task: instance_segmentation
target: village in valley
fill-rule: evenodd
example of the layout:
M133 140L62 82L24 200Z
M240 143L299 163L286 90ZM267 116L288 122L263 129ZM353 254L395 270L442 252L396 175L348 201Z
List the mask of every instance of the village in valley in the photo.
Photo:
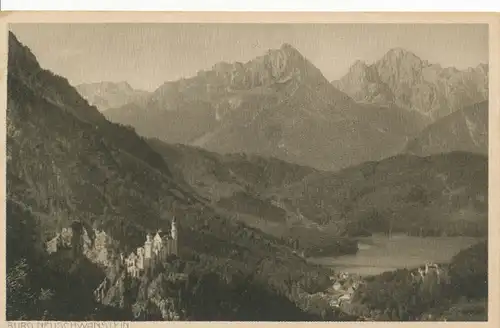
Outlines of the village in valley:
M370 276L364 276L347 272L337 272L330 275L331 286L324 291L314 294L303 295L310 300L322 300L328 302L331 308L339 310L345 313L358 316L360 320L372 320L372 314L369 316L361 314L360 307L362 307L357 298L356 292L365 285ZM423 266L406 270L414 285L420 288L432 289L435 285L450 284L450 278L446 270L437 264L428 262Z

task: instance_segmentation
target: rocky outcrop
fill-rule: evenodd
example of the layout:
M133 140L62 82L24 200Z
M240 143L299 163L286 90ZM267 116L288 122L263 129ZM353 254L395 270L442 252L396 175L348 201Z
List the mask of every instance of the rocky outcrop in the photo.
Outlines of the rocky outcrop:
M390 50L379 60L370 65L359 61L355 62L347 74L332 84L358 101L383 105L393 104L408 110L413 110L430 117L434 120L446 116L463 107L488 99L488 65L480 64L476 67L461 71L452 67L445 68L438 64L432 64L410 52L400 48Z

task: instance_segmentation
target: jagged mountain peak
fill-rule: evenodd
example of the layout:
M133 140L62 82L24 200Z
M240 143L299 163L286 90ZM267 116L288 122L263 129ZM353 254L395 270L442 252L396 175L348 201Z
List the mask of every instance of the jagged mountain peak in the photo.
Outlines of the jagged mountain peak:
M355 62L350 68L347 74L337 81L333 81L333 85L358 101L377 104L386 106L395 105L403 109L416 111L433 120L443 117L465 106L486 100L488 96L488 65L480 64L474 68L460 70L454 67L444 67L437 63L432 63L421 58L411 51L400 47L389 49L379 60L368 66L359 61Z
M410 51L404 48L400 47L393 47L395 48L391 48L384 56L384 57L389 58L393 57L398 58L413 58L421 60L417 55Z
M304 60L305 58L300 51L291 44L289 43L283 43L278 50L279 51L288 56L298 58Z
M359 59L355 61L351 67L366 67L367 65L365 61L361 60L360 61Z
M369 66L364 61L360 60L356 60L351 66L349 69L349 73L352 74L361 73L367 70Z
M297 51L296 48L294 48L290 43L286 43L286 42L281 45L280 49L285 50Z
M318 68L317 68L293 46L288 43L284 43L278 48L268 50L265 54L254 59L246 63L244 66L248 70L253 74L260 72L264 74L262 83L266 84L288 81L292 80L301 81L315 79L323 82L326 80Z
M308 60L294 47L288 43L284 43L278 48L270 49L261 55L254 58L244 63L240 62L227 62L223 61L216 63L208 70L199 71L196 76L184 79L182 83L174 82L175 86L171 83L165 84L161 87L163 93L166 89L179 88L183 90L184 86L191 88L195 85L199 87L200 93L204 93L204 90L218 91L225 90L248 90L260 87L268 87L277 84L285 84L289 82L300 83L312 83L313 85L328 84L328 82L319 69Z
M382 67L391 67L391 70L404 71L421 70L424 66L428 65L419 57L413 53L403 48L392 48L378 61L375 64L375 66Z

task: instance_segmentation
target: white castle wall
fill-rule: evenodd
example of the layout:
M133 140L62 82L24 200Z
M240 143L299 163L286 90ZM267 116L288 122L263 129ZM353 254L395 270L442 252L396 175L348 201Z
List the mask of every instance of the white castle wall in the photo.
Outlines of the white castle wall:
M133 277L137 277L143 272L166 260L168 256L173 254L178 255L178 234L175 219L172 222L170 234L166 238L161 236L161 231L158 231L153 239L148 233L143 246L137 248L136 252L132 252L126 258L122 253L120 256L121 265L125 267L128 273ZM93 262L102 264L106 266L113 265L108 247L111 242L111 238L104 231L94 230L95 237L93 241L88 234L87 230L84 228L81 241L83 255L89 258ZM72 247L72 242L73 232L71 228L64 228L55 237L46 243L46 249L49 254L56 252L61 249Z

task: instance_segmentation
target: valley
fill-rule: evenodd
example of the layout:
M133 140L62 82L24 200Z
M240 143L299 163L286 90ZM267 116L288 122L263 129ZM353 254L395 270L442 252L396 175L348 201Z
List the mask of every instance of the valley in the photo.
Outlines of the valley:
M288 42L246 62L220 62L187 78L165 82L151 93L133 88L126 82L73 83L41 66L33 51L9 31L7 110L7 319L12 320L243 321L410 321L463 319L469 309L481 321L487 316L488 156L487 64L465 72L439 68L402 49L392 49L372 66L357 61L346 76L332 84L314 64ZM467 97L435 87L460 77Z

